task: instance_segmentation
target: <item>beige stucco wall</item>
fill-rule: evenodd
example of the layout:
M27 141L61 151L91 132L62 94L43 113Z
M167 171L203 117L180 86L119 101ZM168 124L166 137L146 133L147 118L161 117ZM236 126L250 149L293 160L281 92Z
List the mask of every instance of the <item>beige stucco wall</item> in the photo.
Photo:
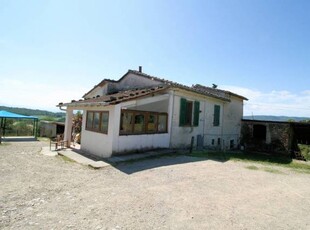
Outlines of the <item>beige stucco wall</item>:
M92 154L95 155L102 157L110 157L112 153L112 144L113 140L114 128L113 126L115 122L114 109L114 107L110 106L106 106L108 107L90 107L86 109L84 109L83 114L82 132L81 141L81 148L82 150ZM86 130L86 123L87 111L109 111L109 119L108 134L105 134Z
M196 147L197 141L197 135L202 135L204 138L204 146L207 147L229 148L230 140L234 140L235 146L237 146L240 136L241 121L243 112L243 105L242 100L235 98L231 98L232 102L224 102L221 100L209 97L203 97L198 95L180 91L175 91L170 93L172 93L174 102L172 118L171 136L170 147L177 148L187 147L190 145L192 135L194 138L194 144ZM179 127L180 103L181 96L187 100L200 101L199 127ZM214 111L214 105L220 105L220 126L213 126ZM220 138L220 146L218 146L218 138ZM212 140L214 140L214 144L212 144Z
M173 111L171 119L172 119L171 135L170 140L170 146L173 148L180 148L187 147L190 145L191 141L191 137L194 136L196 140L196 136L203 133L203 128L200 124L201 124L201 114L199 115L199 126L197 127L181 127L179 126L180 106L180 101L181 97L185 98L188 100L194 100L192 101L198 100L202 100L202 98L198 98L195 95L182 93L178 91L171 91L172 97L174 101L173 106ZM202 107L202 103L200 103L200 111Z
M224 112L223 127L223 135L224 145L227 149L229 147L231 139L232 140L234 140L235 147L239 144L240 140L241 125L241 121L243 116L243 101L239 98L235 97L231 97L231 102L227 103L224 104L224 109L223 114Z
M85 96L85 98L91 98L99 96L97 95L101 96L105 95L107 92L107 90L108 84L106 84L102 86L98 86Z
M158 85L163 83L157 82L159 81L154 81L150 79L143 77L130 73L118 83L117 87L119 90L130 89L128 88L133 88L133 86L137 88L152 86Z

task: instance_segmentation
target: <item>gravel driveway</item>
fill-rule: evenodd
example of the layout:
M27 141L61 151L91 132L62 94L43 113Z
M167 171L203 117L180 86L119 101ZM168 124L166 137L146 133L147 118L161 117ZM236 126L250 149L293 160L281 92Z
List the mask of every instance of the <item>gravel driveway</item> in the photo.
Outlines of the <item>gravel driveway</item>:
M260 170L251 170L247 168L251 163L229 161L225 163L214 161L183 156L173 157L165 157L121 164L116 167L109 166L102 169L96 170L65 160L61 157L51 157L40 154L41 147L48 144L44 142L16 142L0 146L0 229L310 229L310 175L295 172L285 168L280 168L281 173L273 173Z

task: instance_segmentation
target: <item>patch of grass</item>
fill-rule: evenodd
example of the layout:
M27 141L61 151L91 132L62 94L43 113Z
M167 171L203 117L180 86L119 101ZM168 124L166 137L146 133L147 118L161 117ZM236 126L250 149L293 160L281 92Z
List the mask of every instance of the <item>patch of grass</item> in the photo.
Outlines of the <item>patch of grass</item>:
M246 166L247 169L254 170L258 170L260 169L256 166L252 165L248 166Z
M161 154L157 155L147 156L139 158L131 159L128 160L115 163L110 163L112 162L106 161L110 164L116 165L119 164L133 164L137 162L149 160L154 159L158 159L166 157L176 157L181 155L177 153L164 153L166 154Z
M227 160L227 156L224 152L210 151L211 152L207 151L195 151L193 152L186 155L188 155L194 157L206 158L219 161L227 161L228 159Z
M306 159L306 160L310 161L310 145L298 144L299 150L300 148L301 153Z
M238 152L226 152L204 151L195 151L190 154L187 155L195 157L201 157L222 162L225 162L231 160L237 161L248 162L258 163L264 165L271 166L271 165L284 167L292 169L297 172L310 173L310 164L309 164L302 162L301 163L294 161L288 157L282 156L276 156L265 154L258 153Z
M9 143L3 142L0 144L0 147L3 146L11 145Z
M263 169L266 173L267 172L278 174L283 174L283 172L277 169L268 167L264 167Z
M73 163L76 162L71 159L67 157L62 155L58 155L57 157L59 157L64 161L69 163Z
M45 142L49 142L50 140L50 138L44 137L38 137L37 139L40 141Z
M264 167L260 168L254 165L251 165L244 167L251 170L262 170L266 172L279 174L283 174L283 172L277 169L269 167Z
M290 168L297 172L307 173L310 174L310 164L303 162L300 163L295 161L291 163L289 168Z

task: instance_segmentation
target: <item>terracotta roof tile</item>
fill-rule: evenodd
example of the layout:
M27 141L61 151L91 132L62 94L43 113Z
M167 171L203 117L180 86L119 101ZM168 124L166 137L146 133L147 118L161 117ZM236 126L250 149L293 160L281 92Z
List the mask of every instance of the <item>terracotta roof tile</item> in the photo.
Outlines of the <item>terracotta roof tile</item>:
M168 88L168 86L162 85L158 86L140 89L128 90L109 95L105 95L88 99L76 101L73 100L71 103L64 103L57 105L60 106L66 106L71 105L76 106L80 105L81 106L90 104L95 105L113 105L118 104L122 102L131 100L145 96L162 91Z
M114 94L101 96L89 99L82 100L78 101L74 101L75 104L99 103L112 104L116 104L125 101L134 99L143 96L171 87L177 88L192 92L226 101L230 101L230 97L233 96L239 97L243 100L249 100L244 97L226 90L217 89L197 84L191 86L187 86L176 82L170 81L165 79L150 75L134 70L128 70L128 72L122 76L119 80L115 81L115 80L106 79L102 80L99 84L95 85L92 89L83 96L84 98L88 94L94 89L99 86L102 86L107 83L117 83L119 82L130 73L162 83L162 86L152 87L140 89L137 89L122 91ZM70 102L66 104L71 104Z

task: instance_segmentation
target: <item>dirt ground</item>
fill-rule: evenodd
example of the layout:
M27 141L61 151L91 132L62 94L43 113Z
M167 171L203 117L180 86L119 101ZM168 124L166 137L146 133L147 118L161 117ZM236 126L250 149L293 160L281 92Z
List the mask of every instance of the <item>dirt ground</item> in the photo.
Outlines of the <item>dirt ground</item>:
M115 167L109 166L99 170L95 170L66 160L61 157L51 157L40 154L41 147L48 144L43 142L23 142L7 144L0 146L0 229L310 229L310 175L295 172L281 167L274 173L261 170L250 170L248 167L256 164L230 161L224 163L220 162L183 156L173 157L165 157L121 164Z

